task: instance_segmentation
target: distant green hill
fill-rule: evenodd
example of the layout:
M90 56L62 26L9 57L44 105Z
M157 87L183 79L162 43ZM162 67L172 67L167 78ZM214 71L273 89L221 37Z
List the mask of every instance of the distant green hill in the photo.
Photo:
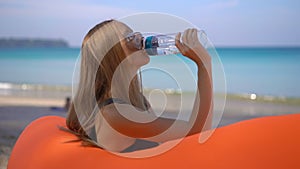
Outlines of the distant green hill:
M20 38L0 38L0 48L15 48L22 47L26 48L41 47L69 47L69 45L65 40L59 39L38 39Z

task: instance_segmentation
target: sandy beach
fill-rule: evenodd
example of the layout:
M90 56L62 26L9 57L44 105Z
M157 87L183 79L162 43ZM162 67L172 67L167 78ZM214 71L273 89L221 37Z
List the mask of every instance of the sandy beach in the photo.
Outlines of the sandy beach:
M57 98L18 96L0 96L0 169L5 169L12 149L19 135L28 124L34 120L42 116L53 115L65 117L66 115L66 111L63 107L65 102L65 98ZM263 116L287 114L300 112L300 104L296 102L281 101L283 102L270 101L252 100L246 97L227 97L225 108L222 118L218 126L228 125L240 121ZM166 100L170 100L166 106L166 109L173 108L178 100L176 95L168 95ZM156 95L149 100L160 102Z

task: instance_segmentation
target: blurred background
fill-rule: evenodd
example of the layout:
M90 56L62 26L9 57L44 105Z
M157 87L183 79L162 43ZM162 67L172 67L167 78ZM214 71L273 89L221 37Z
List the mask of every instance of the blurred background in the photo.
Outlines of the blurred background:
M160 12L182 17L206 32L207 36L215 46L224 67L227 85L227 99L224 111L218 114L222 116L220 126L226 125L245 119L270 115L279 115L300 112L300 80L299 76L300 68L300 1L294 0L189 0L180 1L166 0L131 1L117 0L113 1L108 0L0 0L0 123L0 167L5 168L11 149L20 133L29 122L41 116L48 115L66 116L69 99L72 95L71 87L73 70L80 51L81 42L88 30L98 23L108 19L114 19L138 13L149 12ZM178 94L174 88L168 88L167 82L154 87L160 88L168 94ZM163 63L170 67L174 65L169 59L156 57L155 63ZM153 87L145 79L145 88ZM189 92L193 90L187 89L181 92ZM148 77L155 77L155 72Z
M296 75L299 70L300 23L298 19L300 2L295 0L269 0L265 1L251 0L219 0L215 1L203 0L193 0L174 2L170 0L162 1L155 0L149 1L112 1L104 0L100 1L92 0L83 1L59 0L44 1L30 0L23 1L13 0L0 0L0 18L1 22L0 35L3 45L0 49L0 94L9 93L1 89L13 88L13 85L25 84L21 88L27 88L31 84L56 85L70 85L74 64L78 55L82 40L87 31L96 24L107 19L116 19L129 15L145 12L161 12L182 17L206 32L209 38L216 47L224 66L226 76L228 93L237 94L246 94L265 95L285 97L300 97L300 90L296 89L300 85L300 80ZM18 45L15 41L15 46L9 46L7 40L16 40L29 40ZM27 41L40 40L54 40L54 44L48 43L43 43L34 44Z

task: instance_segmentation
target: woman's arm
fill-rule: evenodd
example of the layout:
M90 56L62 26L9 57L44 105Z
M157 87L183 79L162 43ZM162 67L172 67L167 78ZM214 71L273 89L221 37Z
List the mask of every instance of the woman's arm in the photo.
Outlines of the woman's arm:
M181 51L183 55L191 59L196 63L198 68L198 72L197 91L193 109L192 114L191 120L195 119L195 122L194 122L192 127L188 135L193 135L191 134L199 133L203 128L208 117L210 121L211 121L212 115L210 113L212 106L212 92L213 94L212 85L212 71L211 58L205 49L201 44L198 39L197 30L195 29L189 29L184 32L185 36L182 37L182 44L180 41L180 32L176 38L176 44L177 48ZM208 121L208 125L205 126L205 128L210 128L211 122Z
M212 87L211 64L211 59L209 55L198 40L197 31L196 29L188 29L183 33L182 42L179 40L181 35L180 32L176 38L176 45L183 55L193 60L198 65L198 74L197 91L192 113L190 120L188 121L169 119L160 117L156 117L154 113L141 113L132 106L117 104L113 106L107 106L102 113L103 116L114 129L125 135L136 138L142 138L158 142L162 142L198 133L202 130L212 106Z

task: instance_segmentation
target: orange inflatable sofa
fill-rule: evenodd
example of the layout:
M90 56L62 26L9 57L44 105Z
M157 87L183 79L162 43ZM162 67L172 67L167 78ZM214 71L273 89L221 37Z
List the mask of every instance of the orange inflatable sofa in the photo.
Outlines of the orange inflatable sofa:
M261 168L266 169L285 168L289 169L294 168L300 169L300 114L289 114L291 115L271 116L247 120L226 126L217 128L213 134L205 143L201 144L197 141L199 135L195 135L184 138L180 143L168 151L159 155L147 158L132 158L122 157L99 148L87 147L82 146L80 142L70 142L70 140L76 140L77 137L67 132L60 130L57 126L65 126L65 118L54 116L48 116L37 119L27 126L15 144L8 163L8 169L91 169L97 168L106 169L122 168L137 169L166 169L170 168L175 169L181 169L185 168L192 169L218 169L237 168L241 169L250 168ZM140 150L145 153L149 150Z

